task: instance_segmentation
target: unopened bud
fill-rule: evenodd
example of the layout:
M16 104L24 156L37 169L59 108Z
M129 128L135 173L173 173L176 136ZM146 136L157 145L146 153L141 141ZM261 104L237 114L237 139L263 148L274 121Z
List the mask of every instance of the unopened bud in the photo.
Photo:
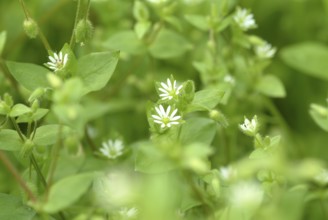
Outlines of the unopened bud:
M228 126L228 122L226 118L223 114L223 113L217 110L211 110L209 113L209 117L213 120L217 122L224 127L227 127Z
M79 44L84 45L84 43L88 41L92 38L93 28L92 23L87 19L81 19L78 23L75 30L75 35L76 43L81 43Z
M31 38L35 38L38 34L38 26L37 24L33 19L29 18L25 20L24 21L23 25L26 35L27 33L27 36Z
M33 102L37 99L38 99L44 95L45 91L45 89L43 88L37 88L37 89L33 91L33 92L28 99L28 102L32 103Z
M52 73L49 73L48 75L47 73L47 77L48 81L53 88L57 88L61 87L63 83L61 79L56 75Z
M13 96L11 96L7 93L5 94L4 95L4 102L10 107L12 107L14 103L12 97Z
M39 108L39 101L38 100L34 100L34 101L31 107L33 113L34 112L35 113Z

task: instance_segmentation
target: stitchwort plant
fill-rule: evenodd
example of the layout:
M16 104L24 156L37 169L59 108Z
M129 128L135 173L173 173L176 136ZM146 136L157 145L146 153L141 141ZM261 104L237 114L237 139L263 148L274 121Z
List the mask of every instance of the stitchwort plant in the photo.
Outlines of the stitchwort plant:
M0 219L7 220L249 220L277 220L328 219L328 175L327 160L328 102L324 100L326 91L328 49L325 45L327 40L327 1L192 0L95 0L57 1L0 1L0 139Z

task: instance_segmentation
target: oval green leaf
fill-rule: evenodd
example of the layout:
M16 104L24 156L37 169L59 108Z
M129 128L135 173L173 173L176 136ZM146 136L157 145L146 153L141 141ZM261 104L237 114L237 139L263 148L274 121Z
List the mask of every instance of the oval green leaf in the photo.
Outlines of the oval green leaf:
M23 144L19 136L15 130L5 129L4 129L0 131L0 150L15 151L19 151Z

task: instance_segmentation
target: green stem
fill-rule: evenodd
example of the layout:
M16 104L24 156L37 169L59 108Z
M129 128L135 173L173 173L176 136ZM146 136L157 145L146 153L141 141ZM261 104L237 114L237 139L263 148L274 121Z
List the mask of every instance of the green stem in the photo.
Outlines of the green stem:
M19 173L10 161L2 151L0 151L0 159L8 170L14 177L19 184L26 193L30 199L34 202L36 202L36 197L31 190L27 185L23 178L21 177Z
M52 183L53 178L57 165L58 158L62 143L62 125L60 124L58 133L57 142L53 147L51 154L52 161L51 161L49 170L48 179L48 185L47 192L49 192L50 187Z
M18 125L14 119L12 118L10 118L11 121L19 136L24 143L25 139L25 138L20 129Z
M44 46L48 53L50 52L48 51L52 51L51 47L48 41L43 33L40 28L38 28L39 34L39 36Z
M37 173L37 174L41 180L42 183L45 188L47 188L47 183L43 174L42 173L40 168L39 165L38 165L33 153L31 153L30 158L31 162Z
M20 0L20 3L23 9L26 20L27 19L31 18L30 17L27 9L23 0Z
M73 50L73 49L75 45L75 30L78 22L79 16L80 18L81 8L81 0L78 0L77 5L76 15L75 17L74 26L70 41L70 46L72 50Z

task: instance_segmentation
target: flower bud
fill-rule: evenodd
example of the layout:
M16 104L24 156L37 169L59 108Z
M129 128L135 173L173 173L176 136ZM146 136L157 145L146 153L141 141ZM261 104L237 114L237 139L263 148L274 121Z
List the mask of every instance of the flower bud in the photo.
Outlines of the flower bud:
M47 77L48 81L53 88L57 88L61 87L63 83L61 79L58 76L51 73L50 73L46 75L48 76Z
M44 95L45 91L45 89L43 88L37 88L37 89L33 91L33 92L28 99L28 102L32 103L33 102L37 99L38 99Z
M223 112L221 112L217 110L211 110L209 113L209 117L213 120L217 122L224 127L227 127L228 126L228 122L226 118L222 113Z
M34 112L35 113L39 108L39 101L38 100L34 100L34 101L31 107L33 113Z
M10 97L10 95L6 93L5 95L4 93L4 100L6 104L10 107L12 107L14 103L12 97L11 95Z
M38 31L39 32L37 23L33 20L33 19L29 18L25 20L24 21L23 25L25 32L29 38L34 38L38 35Z
M75 35L76 43L80 43L82 45L86 42L90 40L92 36L93 31L93 27L91 22L87 19L81 19L78 23L75 30Z

